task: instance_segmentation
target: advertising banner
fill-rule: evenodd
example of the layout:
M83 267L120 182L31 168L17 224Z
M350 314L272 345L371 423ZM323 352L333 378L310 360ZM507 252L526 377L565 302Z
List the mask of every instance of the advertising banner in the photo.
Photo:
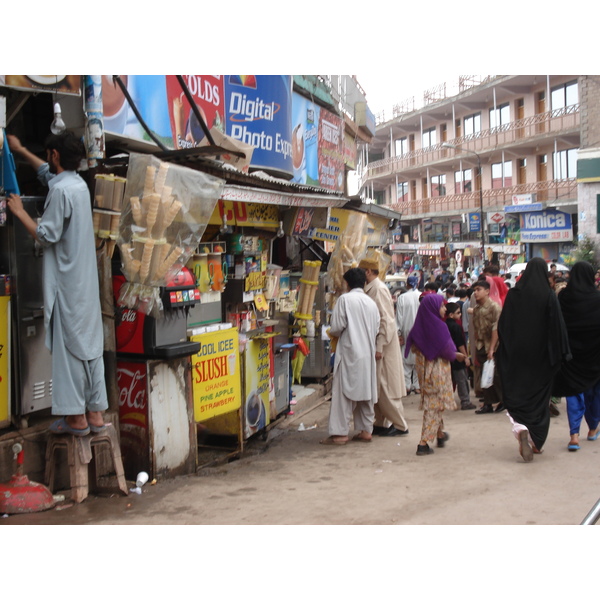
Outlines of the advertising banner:
M224 75L226 100L226 122L225 133L230 136L254 147L251 165L256 168L263 168L280 171L288 175L292 175L292 77L288 75Z
M271 380L270 375L270 364L269 339L254 339L248 341L245 352L245 392L246 396L244 407L244 439L263 429L270 421L269 401Z
M519 215L520 219L521 242L564 242L573 240L573 232L572 228L571 215L557 210L548 209L540 212L524 213Z
M321 110L319 122L319 185L324 188L337 191L343 191L344 185L344 176L343 133L344 133L343 122L341 118L326 110Z
M170 149L174 148L173 137L168 105L166 81L166 75L123 75L119 77L126 86L127 90L142 118L148 127L164 146ZM123 93L117 84L113 82L112 77L104 75L102 79L102 91L105 131L145 141L152 141L131 109Z
M198 146L205 138L205 134L184 93L175 75L166 75L168 105L174 148L178 149L191 148ZM209 130L215 128L223 133L225 128L224 122L225 100L223 76L197 75L181 75L185 82Z
M241 405L241 387L238 333L236 329L232 328L203 334L191 337L191 341L201 343L199 352L192 356L192 380L195 422L199 422L237 410Z
M292 110L292 136L293 182L305 185L315 186L337 191L343 191L344 183L344 131L342 119L299 94L294 94Z

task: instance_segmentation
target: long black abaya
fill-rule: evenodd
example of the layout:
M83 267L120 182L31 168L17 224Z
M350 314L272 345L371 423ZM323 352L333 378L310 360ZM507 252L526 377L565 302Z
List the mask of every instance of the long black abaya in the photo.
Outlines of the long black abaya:
M502 381L503 403L514 421L526 426L537 449L541 449L547 438L550 421L549 405L554 377L562 361L570 357L566 330L555 293L549 285L547 263L542 258L533 258L528 264L519 281L507 294L498 325L498 331L500 343L496 356L497 367Z
M573 356L572 360L562 365L554 381L553 395L558 397L574 395L591 389L600 379L600 291L596 290L594 269L589 263L582 261L573 266L567 286L559 293L558 298L568 334L570 348Z

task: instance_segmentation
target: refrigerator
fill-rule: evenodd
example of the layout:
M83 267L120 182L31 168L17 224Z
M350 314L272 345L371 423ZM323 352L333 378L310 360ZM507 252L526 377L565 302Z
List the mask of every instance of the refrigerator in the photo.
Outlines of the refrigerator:
M0 271L10 276L10 286L11 306L12 383L13 397L12 401L13 415L22 417L52 407L52 393L51 356L45 344L44 312L42 282L43 251L36 243L19 220L15 218L9 218L4 226L0 227ZM42 217L46 197L22 197L23 205L28 214L35 220Z

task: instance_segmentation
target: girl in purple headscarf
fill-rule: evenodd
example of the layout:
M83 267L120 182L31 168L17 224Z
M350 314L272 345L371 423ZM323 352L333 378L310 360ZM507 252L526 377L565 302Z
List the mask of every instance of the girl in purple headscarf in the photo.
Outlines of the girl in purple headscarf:
M443 447L450 436L443 430L443 421L442 414L445 409L456 410L451 375L451 362L455 360L464 361L465 355L457 351L444 319L446 309L442 295L430 294L421 297L421 303L413 326L407 338L405 357L411 350L416 356L416 369L421 391L421 400L419 408L424 411L421 439L417 449L417 456L432 454L433 450L428 444L437 438L437 447Z

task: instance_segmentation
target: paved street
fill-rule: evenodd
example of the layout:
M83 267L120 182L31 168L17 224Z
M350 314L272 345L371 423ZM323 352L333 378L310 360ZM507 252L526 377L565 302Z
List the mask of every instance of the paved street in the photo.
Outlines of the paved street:
M430 456L415 456L422 419L415 394L404 399L410 433L405 437L375 438L371 444L352 442L340 447L321 446L318 441L327 436L328 401L316 401L312 406L297 404L295 417L287 418L269 432L268 441L252 440L245 458L201 471L202 475L183 477L144 486L142 495L104 498L90 497L81 505L29 515L19 515L0 520L0 524L244 524L431 525L579 525L600 496L600 474L597 469L600 443L586 441L587 429L582 429L581 451L567 452L568 426L564 402L560 406L561 416L552 418L549 438L542 455L536 455L532 463L523 463L506 414L476 415L473 410L447 413L444 426L451 436L447 445Z

